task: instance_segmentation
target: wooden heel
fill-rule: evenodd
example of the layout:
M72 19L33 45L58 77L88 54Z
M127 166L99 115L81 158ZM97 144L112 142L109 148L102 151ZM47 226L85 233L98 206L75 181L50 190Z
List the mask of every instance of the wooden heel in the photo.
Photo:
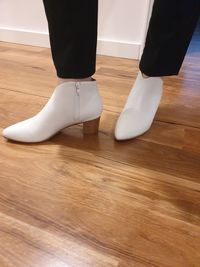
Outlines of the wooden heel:
M89 121L83 122L83 133L86 134L94 134L98 133L99 126L100 120L100 116L99 118Z

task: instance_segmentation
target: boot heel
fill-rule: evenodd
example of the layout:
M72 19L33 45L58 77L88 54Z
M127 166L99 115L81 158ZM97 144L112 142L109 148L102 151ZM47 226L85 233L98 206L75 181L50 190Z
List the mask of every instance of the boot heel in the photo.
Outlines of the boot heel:
M83 133L86 134L94 134L98 133L100 120L100 116L99 118L89 121L83 122Z

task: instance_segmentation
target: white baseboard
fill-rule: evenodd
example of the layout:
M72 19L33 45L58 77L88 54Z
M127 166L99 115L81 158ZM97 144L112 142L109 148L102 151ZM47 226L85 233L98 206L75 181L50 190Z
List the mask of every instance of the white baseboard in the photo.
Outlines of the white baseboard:
M48 33L42 32L27 31L27 30L18 29L0 28L0 41L29 45L43 47L50 47L49 41L49 37ZM104 55L134 59L139 59L140 55L141 44L137 43L130 43L122 42L107 40L100 40L99 38L97 46L97 54Z
M141 44L137 43L130 43L114 41L106 40L100 40L99 38L97 45L97 54L104 55L119 57L133 59L139 59L140 51Z
M0 41L15 43L23 44L28 45L44 47L50 47L49 42L49 38L48 33L42 32L37 32L24 30L18 29L0 28Z

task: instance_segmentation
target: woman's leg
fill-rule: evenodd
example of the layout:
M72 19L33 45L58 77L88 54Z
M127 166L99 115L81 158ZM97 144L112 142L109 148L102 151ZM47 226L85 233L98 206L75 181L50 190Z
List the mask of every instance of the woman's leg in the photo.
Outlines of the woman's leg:
M159 77L164 76L177 75L180 69L189 45L200 14L200 0L155 0L153 8L146 40L146 43L140 63L140 68L141 72L151 77Z
M46 140L64 128L79 123L83 123L83 133L97 133L99 125L99 121L102 111L102 100L99 92L97 83L95 79L86 80L88 77L95 73L96 57L97 31L98 0L44 0L44 4L48 22L52 55L59 81L51 97L47 103L39 113L29 119L23 121L10 126L3 131L3 136L9 139L24 142L40 142Z
M200 0L155 0L152 12L144 50L140 63L140 67L141 73L139 73L135 83L131 90L123 110L118 119L115 130L115 136L117 140L124 140L136 137L147 131L151 126L159 105L162 96L163 88L163 82L160 76L176 75L179 71L187 50L200 14ZM145 79L142 73L150 77Z
M97 34L98 12L98 0L58 0L60 1L52 0L43 0L48 23L51 47L53 61L57 72L57 76L61 78L85 78L94 74L96 67L96 56Z

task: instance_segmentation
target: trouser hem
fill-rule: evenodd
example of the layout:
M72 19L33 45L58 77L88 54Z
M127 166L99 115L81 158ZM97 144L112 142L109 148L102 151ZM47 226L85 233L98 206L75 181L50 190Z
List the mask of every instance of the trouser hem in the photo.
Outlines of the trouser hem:
M152 71L146 70L143 66L139 65L139 68L141 72L147 76L152 77L159 77L170 76L174 76L179 74L179 71L155 71L156 70Z
M73 78L79 79L80 77L80 79L89 77L95 74L96 70L90 70L92 71L82 72L81 73L77 72L72 73L68 72L67 73L63 72L57 71L57 77L59 78L66 79L64 78L68 78L75 79Z

